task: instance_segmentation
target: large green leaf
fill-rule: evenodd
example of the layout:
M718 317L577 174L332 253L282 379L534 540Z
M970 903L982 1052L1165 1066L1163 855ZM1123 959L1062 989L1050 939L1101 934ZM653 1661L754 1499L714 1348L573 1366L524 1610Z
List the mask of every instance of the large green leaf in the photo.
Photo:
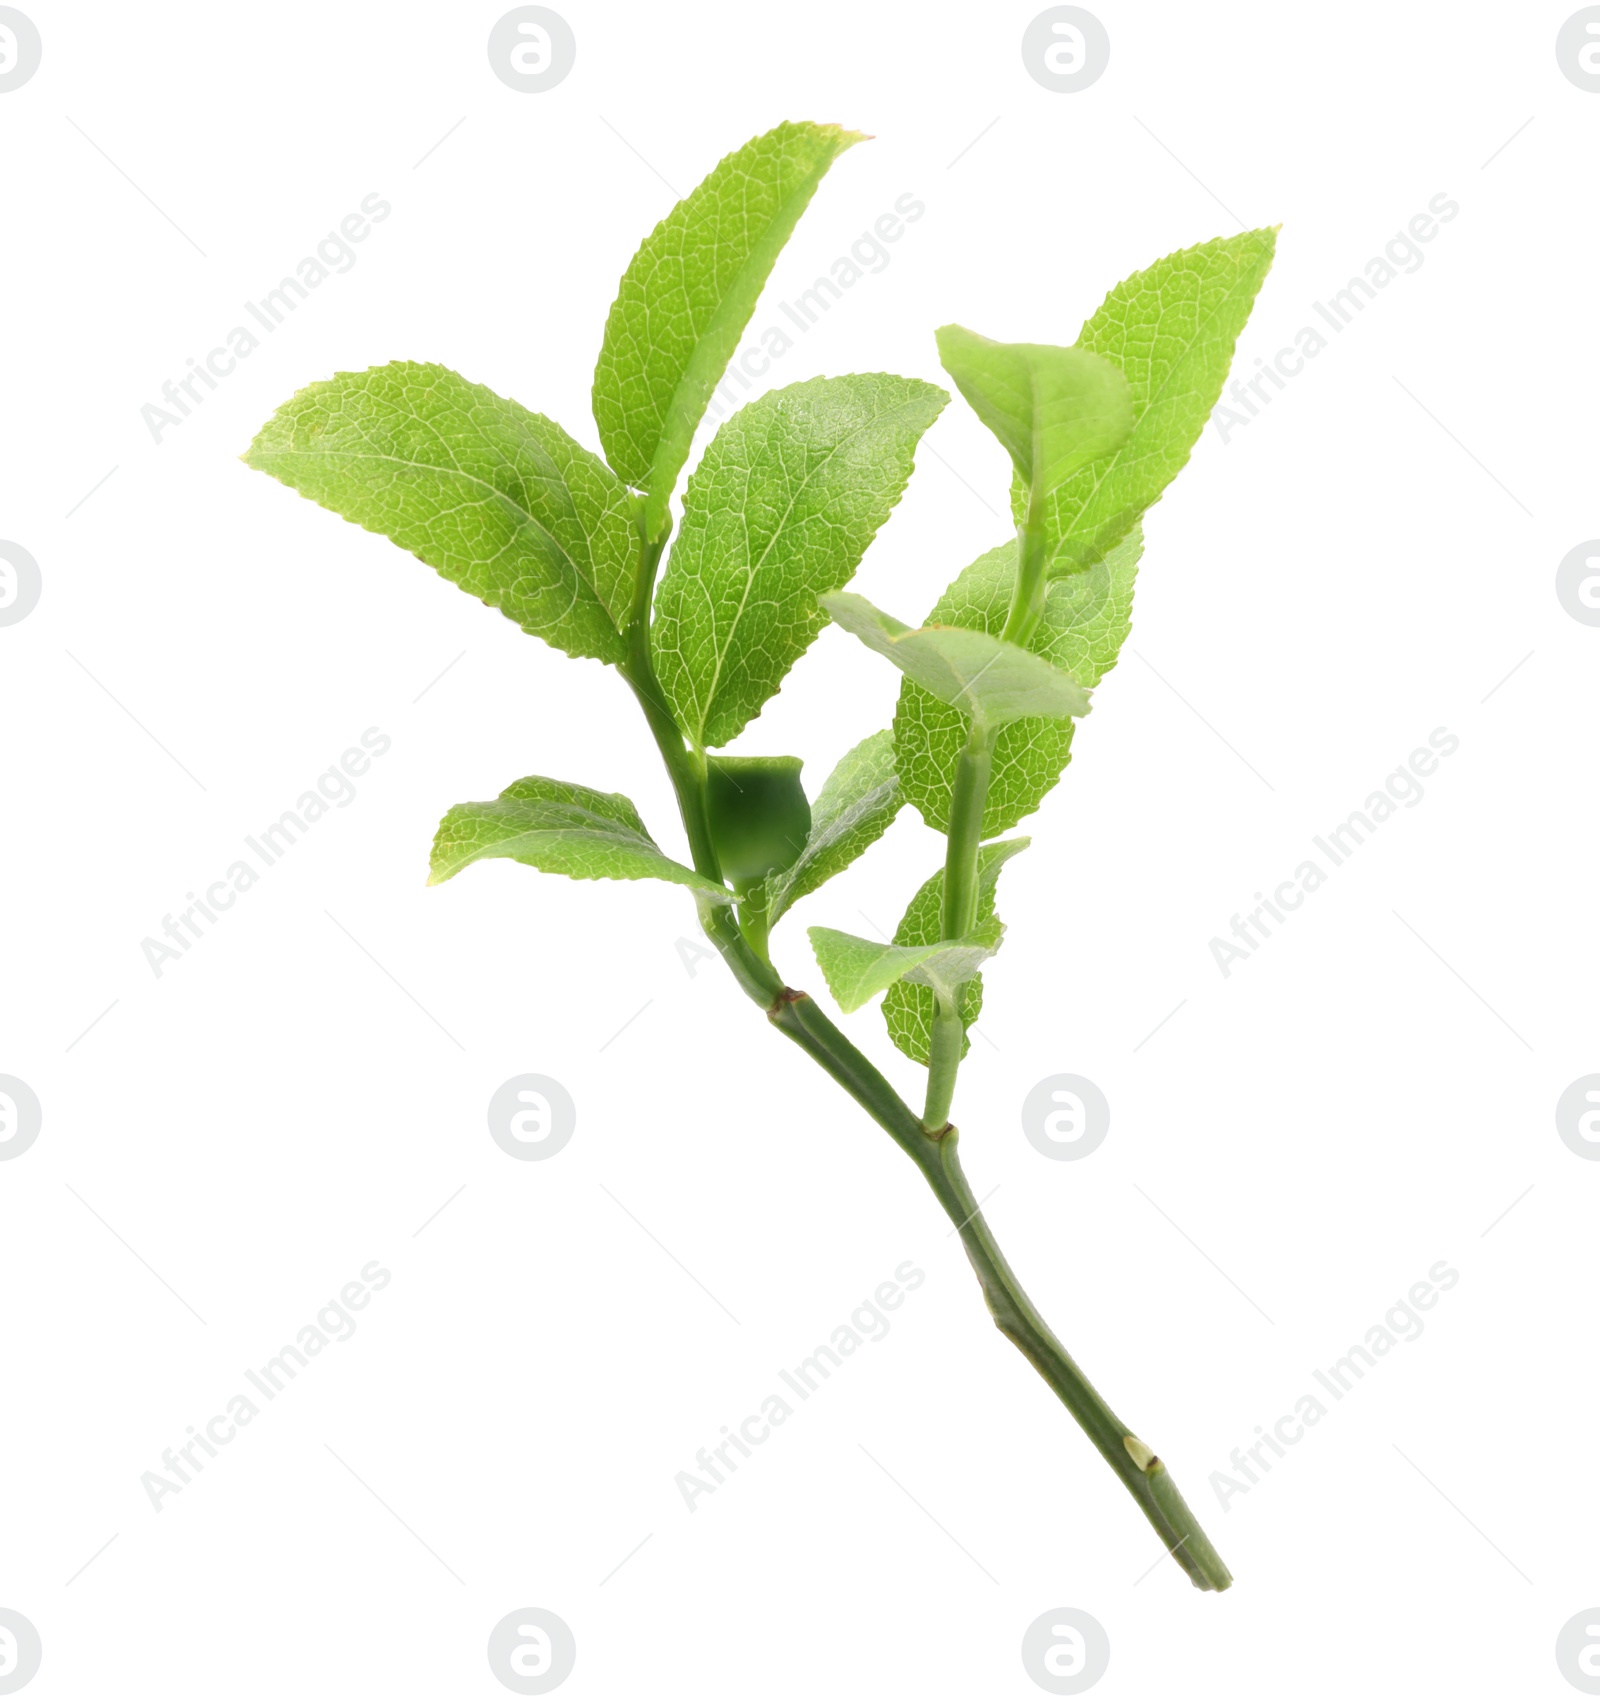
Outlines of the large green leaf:
M650 537L659 537L667 519L669 499L708 401L752 314L773 264L833 160L864 136L833 125L785 122L725 157L699 186L673 208L639 247L625 272L607 321L594 379L593 408L605 454L620 477L647 494L645 522Z
M456 805L442 819L432 848L429 885L441 883L476 861L505 856L539 869L579 879L660 879L687 887L701 899L730 904L734 894L664 855L647 832L632 803L624 796L536 776L515 782L493 801Z
M398 362L312 384L283 405L262 429L242 459L358 525L386 536L523 628L571 654L617 663L626 654L619 630L627 617L638 552L627 490L604 465L550 420L436 365Z
M890 827L905 802L896 773L892 733L885 728L849 750L834 769L812 806L811 831L795 863L767 878L765 907L769 928L795 903L849 865Z
M934 988L905 977L889 986L881 1008L893 1043L916 1062L927 1065L937 998ZM926 946L941 941L944 876L942 869L921 886L909 905L894 936L895 945L903 947ZM1025 849L1031 842L1026 837L981 845L978 857L978 928L995 923L995 888L1001 868L1013 856ZM960 988L959 1008L964 1027L970 1030L982 1007L982 974L975 973ZM970 1043L964 1039L962 1057Z
M1019 481L1040 501L1080 468L1122 446L1134 422L1132 392L1117 366L1086 349L996 342L953 324L936 332L941 362L976 413L1010 453Z
M1127 439L1113 456L1085 467L1057 487L1045 504L1047 533L1052 543L1051 574L1074 573L1101 560L1128 534L1184 465L1222 391L1238 338L1273 258L1276 231L1263 229L1214 240L1168 256L1117 285L1083 328L1076 347L1104 356L1121 370L1132 391L1135 420ZM1013 485L1013 508L1020 525L1027 506L1027 488L1019 478Z
M679 722L699 746L725 746L753 719L826 622L816 597L845 584L907 485L916 443L948 399L942 389L885 373L813 379L769 393L743 408L719 429L685 489L682 523L657 595L652 641L660 681Z
M829 616L942 702L953 706L975 722L994 728L1028 717L1065 718L1089 713L1088 694L1075 680L1034 653L985 632L954 626L931 625L913 629L872 605L868 600L850 592L835 592L819 599Z
M1130 629L1135 578L1143 544L1142 529L1138 527L1095 568L1051 582L1030 647L1087 687L1094 687L1113 666ZM936 831L946 831L957 761L968 735L965 716L908 680L902 686L893 729L896 765L906 797ZM1059 779L1069 759L1074 722L1031 717L1006 725L997 735L982 832L985 837L1003 833L1035 809ZM998 634L1006 623L1016 571L1017 547L1011 542L981 556L958 576L930 613L929 619Z
M886 945L825 927L813 927L806 931L833 998L847 1014L903 979L915 982L940 997L951 998L976 974L979 965L996 952L1004 931L997 918L989 917L962 941L938 941L927 945Z

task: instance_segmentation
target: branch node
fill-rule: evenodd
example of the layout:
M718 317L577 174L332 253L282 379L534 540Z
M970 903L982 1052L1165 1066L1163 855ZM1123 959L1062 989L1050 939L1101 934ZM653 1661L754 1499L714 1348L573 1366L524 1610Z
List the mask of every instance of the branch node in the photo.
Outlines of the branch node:
M1123 1438L1124 1445L1128 1453L1140 1471L1149 1474L1162 1465L1154 1451L1139 1438L1130 1435Z

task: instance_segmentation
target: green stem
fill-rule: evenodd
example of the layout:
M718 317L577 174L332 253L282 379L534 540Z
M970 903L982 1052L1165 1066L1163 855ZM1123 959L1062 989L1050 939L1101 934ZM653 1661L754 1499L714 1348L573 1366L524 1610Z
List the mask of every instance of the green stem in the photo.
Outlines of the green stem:
M666 532L654 542L640 537L640 556L629 623L625 636L627 655L619 670L634 692L659 750L673 786L696 870L720 883L723 877L710 832L706 803L703 758L690 751L666 701L654 668L650 645L650 608L656 572L667 541Z
M966 1042L966 1026L956 1005L937 995L930 1035L927 1086L922 1126L928 1135L937 1135L948 1126L959 1067Z
M978 858L997 733L973 721L955 773L948 826L941 932L944 940L963 939L976 926L978 902ZM952 1000L937 996L930 1040L927 1091L922 1125L929 1134L936 1134L948 1124L961 1059L966 1045L966 1026L959 1011L961 992ZM1025 646L1039 624L1048 587L1045 578L1047 539L1037 500L1018 534L1018 570L1002 638Z
M762 960L770 962L768 941L770 921L763 895L764 883L758 882L746 896L742 898L739 907L739 923L742 934L751 948Z
M947 833L947 847L941 917L941 937L947 941L964 939L976 926L978 905L978 857L994 749L994 732L974 721L956 765ZM948 1124L961 1057L966 1044L966 1028L959 1011L959 990L954 1001L938 995L931 1035L923 1125L928 1134L936 1134Z
M650 643L650 610L656 572L667 541L666 532L657 540L640 539L640 556L626 640L627 658L619 670L635 693L672 783L696 871L720 884L724 879L709 827L704 762L697 753L691 752L667 704L653 665ZM784 985L762 952L754 950L741 931L732 904L701 901L701 924L747 995L767 1007L784 992Z
M1011 1270L986 1223L959 1164L955 1131L930 1144L934 1157L923 1173L958 1230L997 1327L1026 1357L1063 1402L1138 1503L1168 1549L1200 1589L1226 1590L1232 1576L1187 1506L1161 1459L1121 1422L1048 1327Z
M947 832L947 849L941 928L945 940L959 940L971 933L977 922L978 898L977 868L987 796L992 770L995 735L987 726L974 722L957 762Z
M1041 618L1048 586L1045 576L1047 560L1047 537L1039 503L1031 501L1028 517L1018 533L1018 572L1007 622L1001 636L1007 641L1026 646Z
M998 1328L1021 1350L1078 1421L1139 1503L1163 1542L1200 1589L1227 1589L1231 1578L1155 1454L1124 1428L1043 1322L1001 1254L958 1163L956 1130L947 1127L948 1104L932 1135L878 1069L847 1039L808 995L788 988L766 958L764 925L759 950L741 929L732 904L701 903L701 924L747 995L766 1010L770 1022L818 1063L915 1162L960 1235ZM704 769L666 708L650 655L648 622L651 592L664 540L641 542L640 571L628 636L628 659L622 671L633 688L672 780L696 869L714 881L723 880L706 817ZM976 792L975 834L980 828L992 748L979 755L971 742L968 787ZM976 903L975 873L965 902ZM970 839L974 872L978 839ZM954 1036L957 1062L962 1035Z
M1162 1461L1113 1412L1039 1314L1007 1262L983 1216L959 1162L957 1131L947 1128L939 1137L930 1136L884 1078L806 995L788 990L768 1015L773 1024L817 1061L911 1157L959 1234L998 1330L1022 1352L1074 1417L1133 1496L1165 1546L1199 1589L1226 1590L1232 1577L1185 1502Z

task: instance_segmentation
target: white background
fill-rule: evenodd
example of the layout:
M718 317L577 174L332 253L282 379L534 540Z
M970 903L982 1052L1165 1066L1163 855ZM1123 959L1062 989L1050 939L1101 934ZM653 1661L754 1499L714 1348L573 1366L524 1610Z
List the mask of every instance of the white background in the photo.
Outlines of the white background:
M1594 1207L1600 1174L1557 1141L1554 1100L1597 1062L1593 884L1596 646L1554 596L1556 562L1600 529L1594 509L1594 159L1600 100L1560 76L1553 40L1570 7L1100 4L1111 68L1084 94L1047 93L1021 65L1028 6L568 4L577 69L549 94L517 94L490 75L484 42L503 5L56 6L33 0L44 66L0 104L8 244L0 528L42 564L38 609L0 634L6 794L0 1065L40 1095L44 1134L0 1175L4 1486L0 1597L44 1637L35 1697L498 1697L486 1636L518 1606L553 1609L579 1640L569 1697L1032 1697L1021 1633L1057 1605L1094 1614L1113 1644L1101 1697L1571 1696L1552 1656L1557 1630L1600 1596L1593 1563ZM928 212L770 376L885 369L939 379L931 329L955 319L998 337L1068 342L1114 281L1190 242L1281 222L1280 252L1237 356L1248 374L1441 192L1461 214L1247 429L1206 436L1150 522L1132 638L1001 890L1010 932L956 1104L972 1183L1033 1297L1124 1417L1163 1454L1239 1581L1225 1597L1195 1593L1070 1419L988 1322L958 1245L904 1157L701 959L690 902L664 885L577 885L499 863L425 890L426 847L441 811L535 771L627 792L673 850L671 799L628 693L236 460L271 409L312 379L401 357L441 361L594 439L588 381L615 282L642 235L726 150L786 117L842 122L876 135L837 164L776 270L757 329L909 190ZM958 402L928 435L908 496L865 560L858 589L908 619L1005 530L1002 453ZM928 1274L892 1324L692 1515L673 1479L907 1258ZM337 1344L158 1515L139 1481L373 1258L394 1280ZM139 946L371 726L394 741L360 786L159 980ZM1207 946L1441 726L1461 749L1263 949L1224 979ZM358 254L158 446L139 415L371 191L394 207ZM739 747L803 753L811 782L892 711L893 673L829 632ZM1461 1282L1264 1480L1222 1512L1207 1482L1442 1258ZM780 968L815 984L803 925L890 926L941 845L909 810L887 839L777 931ZM578 1102L577 1136L548 1163L517 1164L488 1139L487 1098L520 1071L556 1076ZM1111 1137L1082 1163L1051 1163L1022 1138L1023 1095L1058 1070L1090 1076L1112 1103ZM845 1026L909 1093L918 1083L869 1008Z

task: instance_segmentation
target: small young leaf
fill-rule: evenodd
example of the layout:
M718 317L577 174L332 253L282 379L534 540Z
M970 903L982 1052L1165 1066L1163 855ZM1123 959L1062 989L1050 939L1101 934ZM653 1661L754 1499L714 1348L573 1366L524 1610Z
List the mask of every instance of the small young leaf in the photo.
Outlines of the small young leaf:
M812 828L798 859L788 868L768 877L764 907L769 929L792 905L849 865L888 829L905 801L896 775L892 734L886 728L858 744L839 761L812 806Z
M1093 569L1050 582L1041 619L1029 646L1091 689L1109 672L1130 629L1134 584L1143 541L1141 528L1137 528ZM907 679L902 688L893 727L895 758L906 797L936 831L946 831L957 763L967 737L966 718ZM982 830L985 837L1003 833L1037 808L1059 779L1069 759L1075 723L1031 717L1003 727L997 735ZM1016 572L1017 546L1011 542L981 556L958 576L929 614L929 622L950 623L998 634L1006 624Z
M731 904L733 893L664 855L649 835L631 802L624 796L536 776L514 782L493 801L455 805L442 820L431 852L429 886L445 881L470 864L485 858L508 857L538 869L579 879L660 879L688 887L699 899Z
M903 981L926 987L948 1002L954 1002L965 985L975 977L981 964L998 950L1005 933L1004 927L995 916L977 924L972 933L961 941L945 943L942 949L904 972ZM899 950L922 950L917 948L895 948Z
M619 629L626 620L638 555L628 492L604 464L552 422L438 365L398 362L312 384L292 398L263 427L243 459L344 518L387 537L531 633L573 655L618 663L626 653Z
M881 1008L892 1040L900 1050L920 1064L927 1065L937 998L933 988L904 977L889 987ZM941 933L944 875L941 869L918 889L904 915L894 937L896 945L911 947L938 943ZM1031 842L1026 837L980 846L978 858L978 928L995 922L995 888L1001 868L1012 857L1026 848ZM980 1013L982 1004L982 975L976 972L959 988L959 1008L964 1027L969 1029Z
M1076 347L1104 356L1121 370L1131 388L1136 421L1126 440L1107 463L1080 471L1057 488L1046 504L1046 523L1053 550L1050 574L1076 573L1100 560L1123 539L1182 468L1222 391L1236 342L1272 261L1276 231L1263 229L1214 240L1168 256L1117 285L1082 329ZM1013 486L1013 509L1020 523L1026 508L1026 490L1020 480Z
M803 849L811 828L811 809L801 781L802 759L773 755L711 756L706 765L706 816L720 871L741 896L763 892L768 876L791 866Z
M954 324L936 332L941 362L970 405L1010 454L1019 480L1039 501L1086 464L1117 449L1127 438L1134 419L1132 392L1118 367L1085 349L995 342Z
M657 595L652 640L660 680L681 725L701 747L729 744L759 711L826 622L815 598L846 583L906 487L917 442L948 400L942 389L886 373L833 378L815 378L767 394L735 413L719 430L686 487L682 523Z
M669 498L705 408L743 334L772 266L832 162L863 135L832 125L785 122L725 157L700 185L674 207L640 246L626 269L607 321L594 379L593 408L605 454L620 477L647 495L645 523L650 538L661 536Z
M885 945L832 929L814 926L806 931L830 991L843 1012L851 1013L904 977L948 998L976 973L977 967L997 950L1004 929L992 916L963 941L941 941L922 946Z
M1033 715L1055 719L1086 715L1090 707L1087 692L1070 676L1026 649L986 633L953 626L932 625L913 630L854 593L834 592L818 600L833 619L943 703L952 705L976 722L995 728Z

